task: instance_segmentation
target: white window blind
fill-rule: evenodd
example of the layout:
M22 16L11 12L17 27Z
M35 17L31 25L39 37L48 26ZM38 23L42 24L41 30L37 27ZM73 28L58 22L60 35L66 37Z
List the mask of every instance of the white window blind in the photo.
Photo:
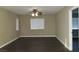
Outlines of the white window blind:
M44 29L44 18L31 18L31 29Z
M16 31L19 31L19 18L17 16L16 21Z

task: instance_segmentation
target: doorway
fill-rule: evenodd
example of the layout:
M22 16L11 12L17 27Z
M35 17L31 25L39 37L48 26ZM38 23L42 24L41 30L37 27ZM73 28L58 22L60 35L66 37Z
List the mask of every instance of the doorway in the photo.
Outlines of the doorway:
M72 40L73 44L72 45L74 53L75 52L79 51L78 42L79 44L78 39L78 8L77 8L73 10L72 11Z
M72 51L76 52L79 51L79 41L78 43L79 39L79 33L78 35L79 31L79 7L72 7L71 9L70 7L69 14L69 50ZM76 39L77 39L77 40L76 41Z

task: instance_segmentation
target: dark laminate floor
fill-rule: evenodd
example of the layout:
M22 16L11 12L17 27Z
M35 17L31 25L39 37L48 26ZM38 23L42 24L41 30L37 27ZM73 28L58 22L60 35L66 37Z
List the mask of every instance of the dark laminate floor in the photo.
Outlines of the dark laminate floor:
M51 38L47 37L40 37L42 38L36 37L29 37L27 38L20 38L8 45L0 49L0 51L5 52L67 52L68 51L56 38L50 37Z

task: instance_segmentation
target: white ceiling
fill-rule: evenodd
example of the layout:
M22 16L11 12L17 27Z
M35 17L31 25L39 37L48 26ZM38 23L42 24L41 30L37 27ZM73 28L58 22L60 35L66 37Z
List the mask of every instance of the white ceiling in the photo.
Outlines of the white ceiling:
M4 6L0 7L3 8L15 13L21 15L28 14L29 15L33 9L37 9L44 14L54 14L64 7L65 6Z

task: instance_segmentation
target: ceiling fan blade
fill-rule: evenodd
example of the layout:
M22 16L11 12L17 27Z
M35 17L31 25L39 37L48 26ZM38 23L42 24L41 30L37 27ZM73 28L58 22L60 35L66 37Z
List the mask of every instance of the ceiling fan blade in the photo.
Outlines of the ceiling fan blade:
M38 12L38 15L42 15L42 12Z

